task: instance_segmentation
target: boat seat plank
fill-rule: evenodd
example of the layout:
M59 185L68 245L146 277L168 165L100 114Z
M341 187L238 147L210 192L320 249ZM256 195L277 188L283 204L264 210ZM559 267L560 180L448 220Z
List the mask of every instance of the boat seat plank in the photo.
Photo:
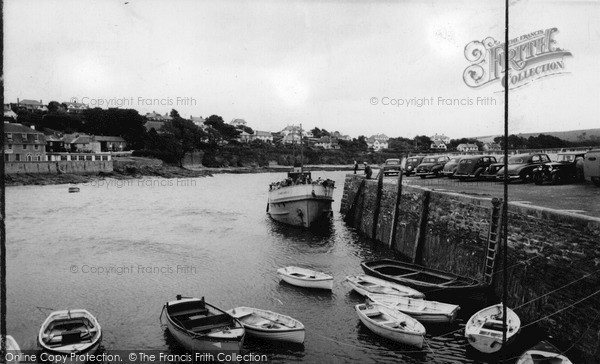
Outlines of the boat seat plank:
M227 314L220 314L218 315L208 316L191 320L181 322L183 327L189 330L204 329L204 328L216 325L215 327L224 326L229 324L232 322L231 317Z
M171 317L176 318L180 320L184 318L186 317L184 316L189 316L189 318L200 315L204 315L205 317L208 313L208 309L207 308L201 309L197 307L196 308L190 309L183 311L179 311L171 315Z

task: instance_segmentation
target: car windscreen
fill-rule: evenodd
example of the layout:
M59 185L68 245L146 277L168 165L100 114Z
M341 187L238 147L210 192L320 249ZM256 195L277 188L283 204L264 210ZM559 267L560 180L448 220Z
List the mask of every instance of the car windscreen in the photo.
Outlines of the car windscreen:
M417 158L410 158L406 161L410 163L415 163L419 161L419 159Z
M434 163L436 162L436 158L430 158L432 157L423 159L423 163Z
M462 160L461 160L460 164L472 164L473 162L473 160L471 159L464 159Z
M388 160L384 163L387 165L396 165L400 164L399 160Z
M573 162L575 159L575 155L571 154L566 154L560 155L560 153L557 157L557 161L560 162Z

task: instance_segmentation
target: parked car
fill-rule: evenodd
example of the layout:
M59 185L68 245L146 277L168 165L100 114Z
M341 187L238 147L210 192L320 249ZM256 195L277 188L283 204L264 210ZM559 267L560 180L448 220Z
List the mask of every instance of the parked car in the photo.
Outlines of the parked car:
M416 168L422 161L425 157L426 156L413 156L407 158L404 170L404 174L407 176L411 176L410 175L415 173Z
M442 174L450 178L453 178L456 171L459 163L462 157L463 156L459 156L457 157L453 157L445 164L443 169L442 170Z
M496 176L498 171L503 167L504 163L504 156L500 156L502 157L497 158L497 162L489 165L480 176L482 178L485 180L496 180Z
M595 185L600 187L600 149L594 149L589 151L585 154L584 165L584 175L586 179L589 178Z
M399 159L387 159L384 164L382 168L382 169L384 176L391 175L397 175L402 172L401 164L401 160Z
M437 176L435 177L441 176L444 165L451 159L447 156L432 156L430 157L425 157L420 165L417 166L416 171L416 175L421 177L423 179L429 176Z
M531 182L533 177L533 172L538 166L551 161L547 154L541 153L527 153L525 154L519 154L509 157L508 164L508 169L507 167L509 181L516 180L520 180L524 182ZM504 180L504 169L503 167L498 170L496 176L497 180Z
M558 184L568 182L580 182L584 181L584 172L583 168L585 152L564 152L557 155L556 161L547 163L537 167L533 172L533 180L535 184L540 185L546 182L550 182L554 184Z
M460 180L471 179L479 179L489 166L497 162L495 157L490 155L485 155L483 156L472 156L464 157L459 161L458 167L454 176Z

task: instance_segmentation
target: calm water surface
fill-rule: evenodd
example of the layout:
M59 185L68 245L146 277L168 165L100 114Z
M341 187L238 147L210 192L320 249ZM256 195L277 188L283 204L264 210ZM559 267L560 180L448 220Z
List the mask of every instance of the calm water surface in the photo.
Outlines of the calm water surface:
M283 226L270 220L265 214L268 184L284 177L283 173L261 174L223 174L213 177L189 179L104 180L102 185L80 185L81 193L68 194L66 185L7 187L8 333L13 335L24 349L36 349L36 334L50 309L85 308L96 315L104 330L103 346L106 351L122 349L152 349L176 352L180 350L158 320L163 304L177 295L205 297L207 301L225 309L241 306L259 307L289 315L303 322L307 329L305 346L291 347L246 339L245 351L257 354L267 354L271 362L338 363L456 363L475 362L466 349L467 344L460 332L441 337L433 337L459 329L465 318L450 326L427 327L429 337L422 351L388 341L373 334L361 324L353 306L364 301L341 282L346 275L361 273L360 261L393 256L392 252L373 245L344 224L339 213L345 172L313 172L313 177L334 178L336 185L333 222L326 232L316 233ZM288 265L298 265L334 274L334 290L327 293L305 290L280 282L275 269Z

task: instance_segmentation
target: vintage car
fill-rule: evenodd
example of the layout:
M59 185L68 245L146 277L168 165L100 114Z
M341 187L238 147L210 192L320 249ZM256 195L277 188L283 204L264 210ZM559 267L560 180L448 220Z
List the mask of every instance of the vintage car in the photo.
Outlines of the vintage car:
M600 187L600 149L594 149L589 151L585 154L584 165L584 175L586 179L590 179L595 185Z
M482 156L472 156L464 157L459 161L458 167L454 176L460 180L471 179L480 179L485 170L486 171L491 164L495 164L497 162L495 157L490 155L484 155Z
M564 152L558 154L556 160L537 167L533 172L533 179L534 183L540 185L546 182L550 182L553 184L558 184L568 182L584 182L584 176L583 166L585 152Z
M451 159L447 156L430 156L424 158L421 164L418 165L416 169L416 175L423 179L429 176L441 176L444 165Z
M527 153L523 154L519 154L509 157L507 172L509 181L518 180L525 182L531 182L533 177L533 171L539 166L551 161L547 154L543 153ZM496 179L500 181L504 180L504 167L502 166L496 174Z
M450 178L453 178L458 166L458 164L463 157L461 156L456 156L458 157L453 157L445 164L443 169L442 170L442 174Z
M387 159L384 164L382 168L382 169L384 176L391 175L397 175L402 172L401 161L400 159Z
M503 167L504 163L504 156L501 156L497 158L497 162L495 163L490 164L484 171L481 175L480 177L485 180L496 180L496 175L498 171L499 170Z
M415 173L416 168L422 161L425 157L426 156L412 156L407 158L406 163L404 169L404 173L406 176L410 176L410 175Z

